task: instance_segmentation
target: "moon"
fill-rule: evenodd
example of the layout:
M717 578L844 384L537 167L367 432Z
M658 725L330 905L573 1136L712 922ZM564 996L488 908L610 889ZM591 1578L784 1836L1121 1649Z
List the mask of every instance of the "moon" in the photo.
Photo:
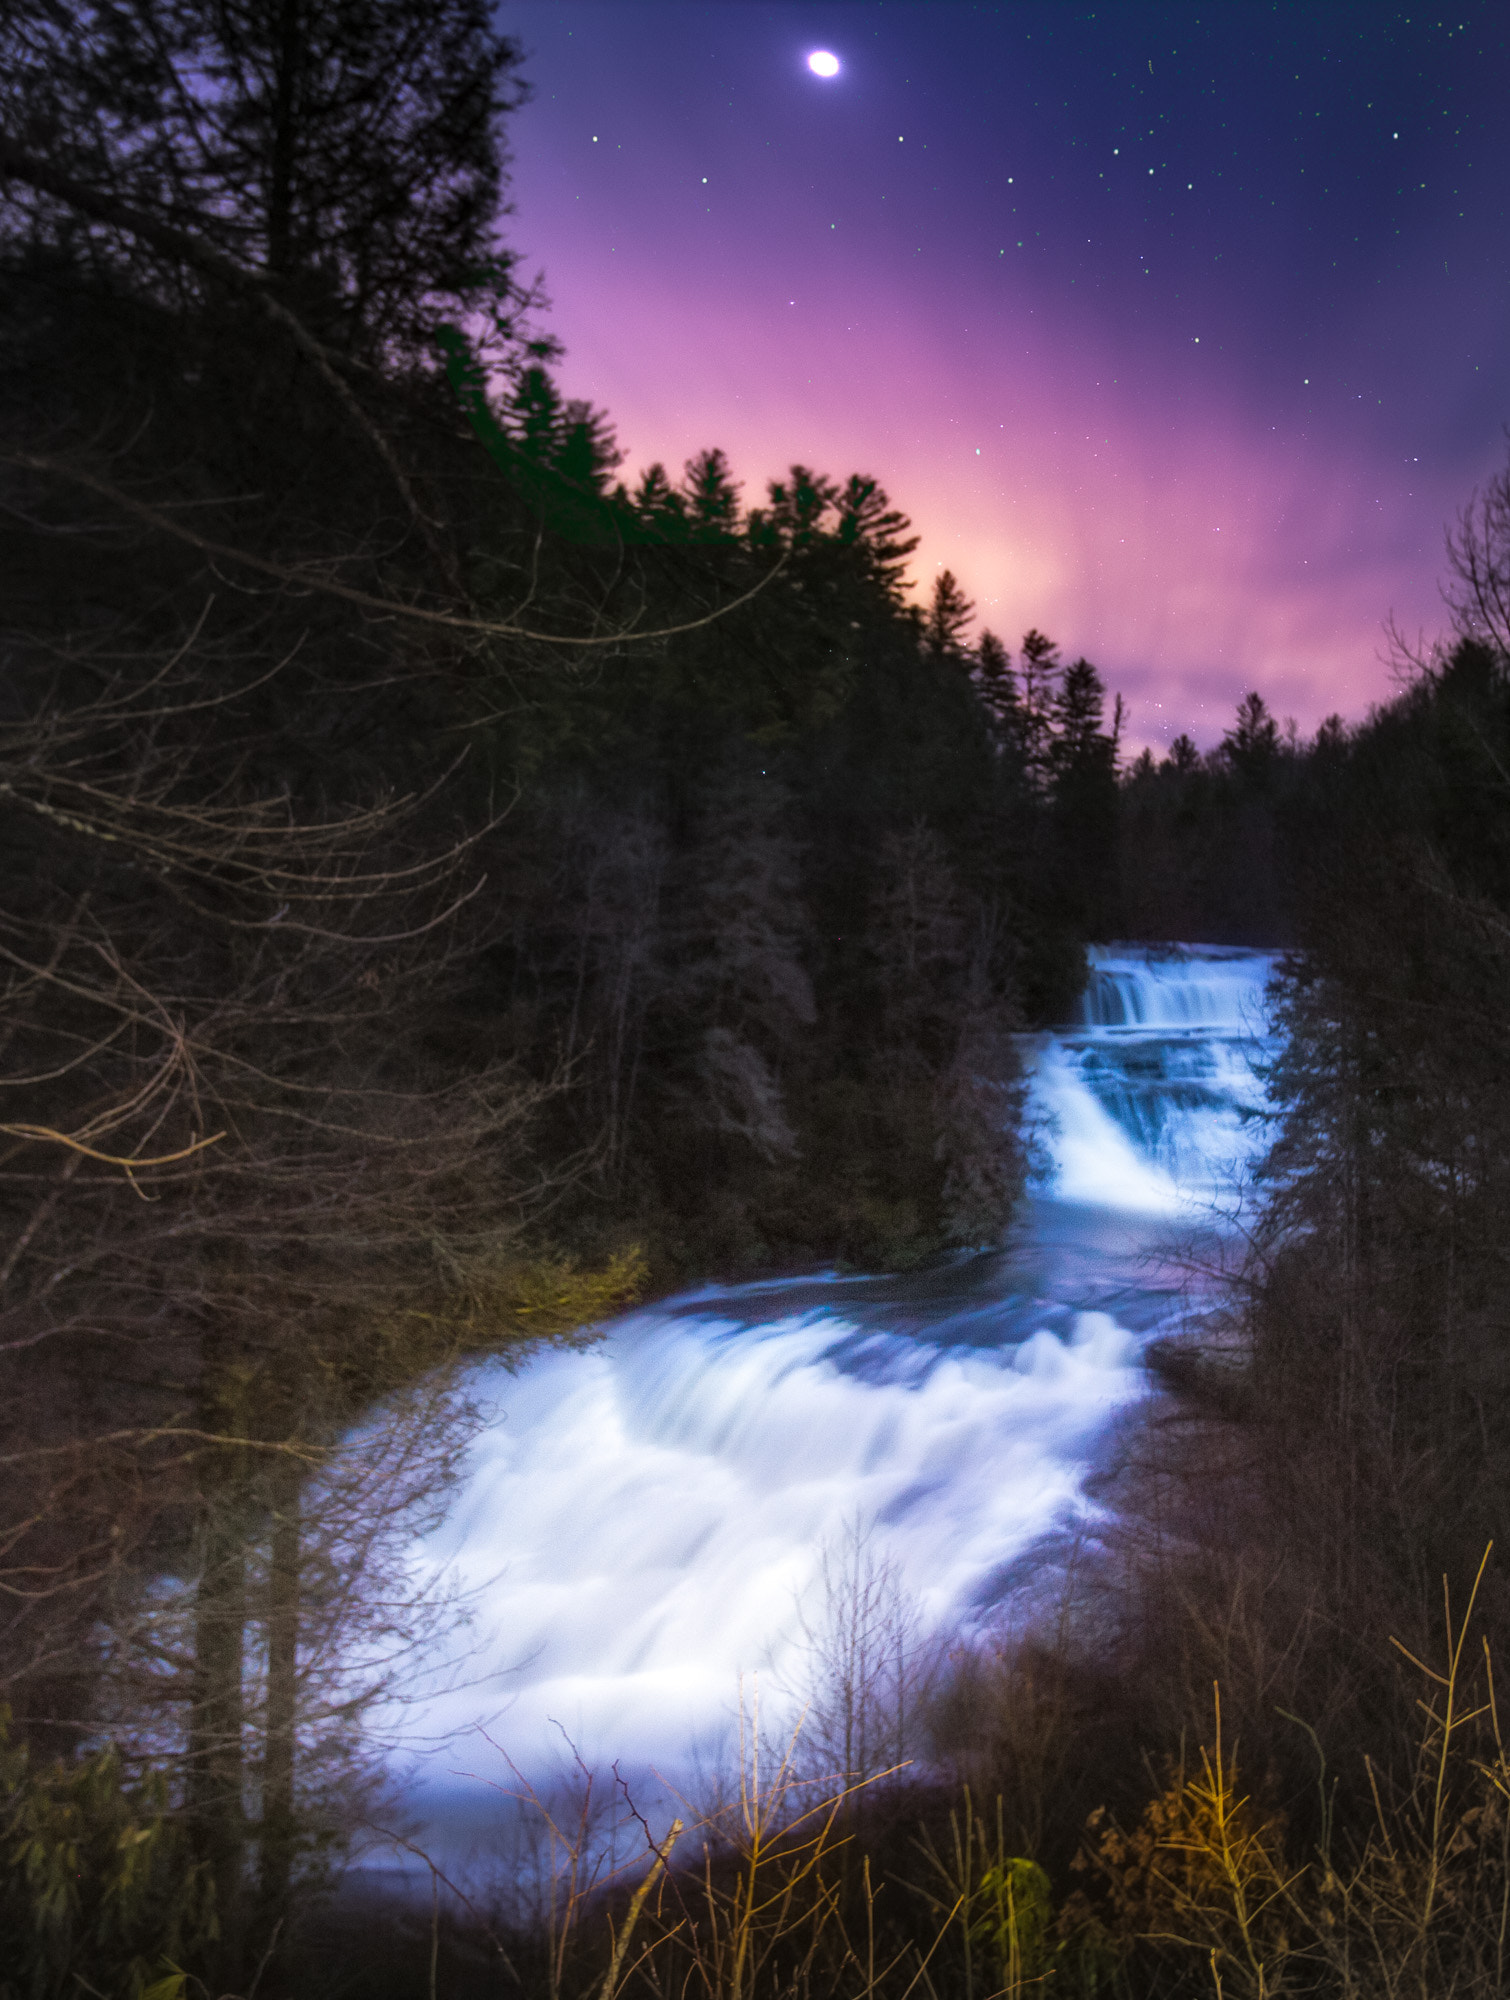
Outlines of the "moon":
M807 57L807 65L811 72L822 78L832 78L838 74L841 66L838 57L828 50L815 50Z

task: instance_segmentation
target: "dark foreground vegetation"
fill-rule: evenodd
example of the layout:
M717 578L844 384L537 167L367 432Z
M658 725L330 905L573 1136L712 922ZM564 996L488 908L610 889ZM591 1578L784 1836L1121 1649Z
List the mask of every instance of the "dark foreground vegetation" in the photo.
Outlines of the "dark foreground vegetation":
M563 1994L1496 1994L1506 1986L1510 1784L1490 1678L1508 1608L1495 1542L1510 1493L1510 1187L1510 482L1475 505L1453 547L1456 633L1368 723L1298 743L1250 696L1220 749L1122 763L1100 676L1034 631L1010 654L943 575L922 613L905 596L908 525L873 480L800 469L750 502L716 449L626 491L603 414L559 399L538 305L498 236L519 58L478 0L38 5L0 28L0 537L6 581L0 697L0 1209L0 1995ZM1111 1492L1120 1526L1075 1572L1056 1632L965 1655L835 1643L801 1743L661 1860L558 1827L489 1908L330 1907L317 1892L377 1802L361 1724L439 1619L405 1566L472 1420L455 1363L573 1337L653 1284L819 1261L896 1266L999 1237L1024 1177L1013 1031L1062 1016L1082 981L1085 940L1116 935L1294 945L1270 1207L1219 1338L1162 1356L1167 1387L1128 1431ZM840 1599L837 1623L891 1615L871 1575Z

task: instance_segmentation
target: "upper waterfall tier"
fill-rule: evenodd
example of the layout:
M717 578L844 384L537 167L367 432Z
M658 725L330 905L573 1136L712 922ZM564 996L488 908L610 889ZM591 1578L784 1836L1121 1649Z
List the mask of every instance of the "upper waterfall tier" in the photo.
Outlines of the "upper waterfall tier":
M1111 944L1089 948L1090 977L1066 1031L1071 1035L1095 1031L1192 1032L1243 1037L1262 1036L1267 1030L1263 991L1274 970L1276 954L1249 949L1208 946L1161 947Z
M1225 947L1106 945L1090 949L1091 973L1072 1022L1029 1040L1030 1104L1042 1159L1036 1187L1050 1199L1116 1214L1218 1222L1234 1217L1255 1161L1268 1146L1269 1127L1262 1068L1271 1037L1267 992L1277 954Z

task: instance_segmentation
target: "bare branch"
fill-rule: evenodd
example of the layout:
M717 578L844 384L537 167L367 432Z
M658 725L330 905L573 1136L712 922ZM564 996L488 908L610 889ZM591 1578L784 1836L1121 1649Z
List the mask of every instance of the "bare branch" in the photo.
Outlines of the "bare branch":
M56 1144L97 1162L129 1170L170 1165L186 1159L218 1143L227 1136L223 1130L171 1153L153 1157L110 1155L92 1148L74 1136L45 1126L0 1123L0 1133L19 1138Z
M789 557L784 551L773 566L745 592L700 617L645 631L628 626L608 634L564 635L546 633L511 623L476 619L379 598L312 570L297 570L203 536L81 468L35 453L0 454L0 462L65 479L97 494L147 524L217 560L239 564L299 590L320 592L386 618L402 618L477 637L523 639L537 644L569 648L592 648L662 640L705 628L759 595L783 570Z

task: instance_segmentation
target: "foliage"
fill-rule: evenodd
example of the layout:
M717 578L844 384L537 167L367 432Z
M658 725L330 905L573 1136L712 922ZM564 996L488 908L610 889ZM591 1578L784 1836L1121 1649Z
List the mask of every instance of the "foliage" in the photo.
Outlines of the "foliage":
M33 245L62 240L70 252L171 285L183 274L161 258L170 233L190 227L205 251L283 281L309 326L343 352L407 365L430 347L435 320L461 304L488 323L495 344L523 303L493 229L501 211L502 117L521 102L518 51L475 0L416 7L407 0L363 0L359 6L204 4L204 0L128 0L58 11L39 4L8 9L1 69L8 134L48 163L11 208L7 234ZM65 180L100 197L92 215L62 190ZM105 202L144 220L122 229Z
M215 1935L216 1922L211 1874L182 1819L170 1813L164 1777L153 1770L128 1781L118 1750L105 1747L68 1764L38 1765L24 1745L0 1740L0 1932L6 1940L0 1990L5 2000L59 2000L83 1990L103 1990L117 2000L177 2000L176 1967Z
M1125 1943L1142 1942L1169 1956L1205 1958L1218 1991L1250 1993L1260 2000L1286 1990L1298 1937L1296 1886L1301 1877L1286 1866L1286 1826L1282 1815L1264 1811L1240 1791L1236 1753L1223 1751L1217 1693L1215 1748L1201 1748L1197 1768L1176 1767L1166 1790L1149 1801L1130 1835L1103 1824L1100 1810L1091 1816L1092 1862L1103 1881L1116 1930Z
M940 1924L941 1972L951 1972L956 1990L967 1996L991 1996L991 2000L1017 2000L1029 1993L1060 1992L1091 2000L1115 1970L1117 1956L1105 1943L1097 1920L1072 1904L1056 1916L1048 1875L1034 1859L1012 1854L1004 1836L1004 1799L995 1799L994 1826L980 1815L967 1786L947 1814L946 1832L924 1825L919 1845L930 1875L918 1889Z

